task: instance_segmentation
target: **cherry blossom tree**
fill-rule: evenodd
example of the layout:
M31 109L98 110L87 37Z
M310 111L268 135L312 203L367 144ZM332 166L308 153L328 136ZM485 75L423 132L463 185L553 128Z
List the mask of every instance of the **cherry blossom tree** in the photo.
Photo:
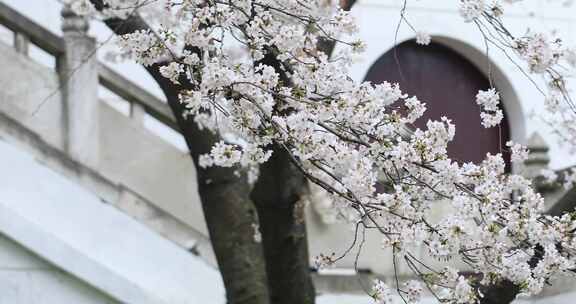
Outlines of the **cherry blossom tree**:
M459 163L449 158L446 147L458 130L448 117L428 122L423 130L413 126L426 110L426 102L405 94L397 84L358 82L349 77L349 69L366 47L356 36L358 28L349 11L353 2L282 0L184 0L180 1L110 0L72 1L71 5L80 14L97 14L118 36L123 55L145 66L164 91L198 168L199 189L210 235L227 290L229 303L313 303L315 295L308 269L308 257L302 201L308 180L329 193L337 211L345 215L351 225L381 232L382 250L393 252L390 262L396 270L400 262L412 269L415 279L391 286L377 280L370 295L376 303L392 303L393 293L406 303L418 303L425 291L443 303L508 303L519 294L536 295L551 278L574 270L576 243L574 213L546 215L542 197L524 176L507 173L502 155L489 155L480 163ZM576 142L574 107L564 80L566 67L574 64L574 51L563 46L560 39L532 30L517 36L505 27L506 8L521 0L502 1L462 0L453 1L464 21L478 28L479 39L520 61L528 77L542 77L547 84L542 99L549 108L549 120L563 140ZM483 127L497 127L502 119L499 94L494 88L478 92L475 102L480 106ZM512 141L508 145L513 163L522 163L528 156L526 148ZM406 5L400 11L401 21L414 29L417 43L426 46L432 38L408 23ZM339 262L341 255L320 255L315 267L329 267ZM431 210L446 205L450 211L437 217ZM415 248L425 248L428 259L417 258ZM467 266L458 270L450 260L457 260ZM440 268L426 263L429 259L444 263ZM386 191L377 191L376 183L385 184ZM146 7L157 7L161 9L146 13Z

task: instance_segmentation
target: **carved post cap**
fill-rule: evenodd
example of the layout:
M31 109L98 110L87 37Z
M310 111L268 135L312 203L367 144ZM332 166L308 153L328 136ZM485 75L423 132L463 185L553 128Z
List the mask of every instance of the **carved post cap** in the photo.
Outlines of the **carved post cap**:
M527 147L530 153L528 160L525 162L528 166L530 164L537 165L547 166L550 161L549 155L548 154L549 148L546 142L538 132L534 132L530 137L527 142Z
M64 33L71 32L83 33L83 34L87 33L89 27L89 23L87 18L82 16L77 15L71 8L69 5L65 5L61 11L61 15L63 19L62 22L62 30Z
M524 163L524 167L521 171L524 176L531 179L535 178L540 175L542 170L547 168L550 162L550 158L548 154L549 148L542 136L539 133L535 132L529 138L526 145L529 151L528 159Z

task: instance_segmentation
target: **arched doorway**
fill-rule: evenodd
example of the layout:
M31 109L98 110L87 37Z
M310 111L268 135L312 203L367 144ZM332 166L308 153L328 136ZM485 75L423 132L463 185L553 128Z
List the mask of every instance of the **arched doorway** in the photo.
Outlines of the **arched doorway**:
M505 143L510 139L508 123L505 116L499 127L486 129L481 124L479 107L475 102L475 97L478 91L488 89L490 85L488 80L481 71L465 58L451 49L440 44L433 43L427 46L417 45L415 41L411 40L400 44L379 58L368 70L365 80L374 83L379 83L386 81L393 83L399 83L402 91L410 95L414 95L427 104L427 112L415 123L416 127L423 128L429 119L438 120L443 116L449 117L456 126L456 134L454 139L448 147L449 157L462 163L470 161L478 163L485 158L486 153L502 153L509 169L509 155L506 151Z

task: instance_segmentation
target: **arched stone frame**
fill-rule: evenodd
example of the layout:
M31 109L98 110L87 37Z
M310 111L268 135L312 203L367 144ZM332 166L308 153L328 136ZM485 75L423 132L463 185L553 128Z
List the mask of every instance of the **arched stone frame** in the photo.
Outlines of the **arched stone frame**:
M487 53L461 40L441 35L431 37L433 42L447 47L460 55L474 65L485 76L492 79L493 84L500 94L509 128L510 138L513 142L525 143L526 139L526 119L518 96L506 74L493 59L485 54ZM312 185L312 189L310 199L314 209L324 224L332 224L336 223L336 215L331 205L330 199L326 193L321 189ZM408 37L391 46L380 50L379 55L375 56L369 61L364 61L367 63L361 73L356 72L356 78L363 79L374 64L385 54L392 50L397 46L407 41L414 40L416 37ZM516 168L513 166L511 171L515 172Z
M513 64L502 56L488 57L482 47L483 43L482 38L479 34L472 38L465 33L459 32L454 37L445 34L433 35L432 40L436 43L446 46L466 59L488 78L489 73L494 83L501 95L510 130L510 139L516 142L526 143L526 117L519 95L515 89L514 82L509 67ZM319 237L310 248L313 255L316 248L338 248L337 244L341 243L339 236L346 235L348 231L345 225L339 224L335 219L329 196L314 186L310 195L307 215L308 229L310 235ZM378 59L396 46L406 41L415 39L414 35L400 35L394 44L378 43L378 41L393 41L393 37L388 36L384 33L372 33L372 37L363 37L368 42L368 48L361 61L351 68L351 76L358 81L362 81L371 67ZM378 255L378 259L365 254L358 267L369 269L381 275L387 275L392 270L378 262L383 256ZM376 252L379 246L372 243L366 244L365 252ZM344 260L342 267L349 267L351 262ZM400 268L398 270L402 273L409 270ZM498 52L493 47L490 54ZM377 234L369 237L378 238ZM456 37L461 35L461 39Z
M505 114L508 121L510 136L511 139L517 142L524 142L525 134L525 118L521 107L520 100L503 70L480 50L466 43L456 39L444 36L436 36L432 38L434 42L450 49L468 61L481 73L487 78L491 77L494 85L501 94ZM327 194L321 189L312 185L309 199L312 203L312 207L322 223L330 225L338 222L336 219L337 215L332 206L331 200ZM386 54L394 48L390 48L383 50L364 67L361 77L363 79L371 68ZM412 36L406 39L398 42L394 47L403 43L414 39ZM470 100L469 103L474 103L474 100ZM478 128L483 128L479 124ZM421 46L423 49L427 46ZM516 171L514 167L512 171ZM359 75L354 75L358 78Z
M494 84L500 92L510 128L510 139L516 142L527 144L529 138L533 133L537 132L546 136L546 128L542 128L543 124L531 118L530 114L544 109L543 97L538 90L516 65L499 50L494 47L490 47L488 57L482 36L473 24L464 24L457 12L436 10L439 16L431 17L432 13L422 9L414 9L408 12L410 19L417 30L425 30L432 35L432 40L453 50L468 60L485 75L491 74ZM353 13L361 24L360 29L360 36L367 44L366 52L360 55L360 61L350 69L352 78L361 82L370 68L379 58L398 44L415 38L412 31L403 25L396 40L394 36L394 28L397 22L399 15L398 7L386 4L377 0L369 0L356 6ZM308 212L306 216L314 216L315 223L308 226L318 226L311 229L313 235L318 235L320 239L327 238L312 247L336 248L337 241L347 230L338 224L329 224L320 220L314 212ZM380 274L389 274L386 268L379 265L381 259L380 255L378 260L365 261L361 266L372 270ZM559 153L553 140L547 137L546 144L551 145L551 156L556 159L567 159L565 155ZM523 62L510 53L511 57L523 67ZM369 245L365 252L373 253L375 249ZM330 223L333 218L333 214L327 214L326 218ZM325 209L330 206L324 205L318 209ZM365 254L370 259L373 254ZM308 218L310 224L312 219Z
M465 24L453 4L420 1L412 4L406 15L417 30L424 30L433 35L433 41L450 48L464 57L477 67L484 75L488 75L489 68L495 85L500 92L510 128L510 138L514 141L526 144L529 136L535 131L542 132L542 125L529 118L529 113L543 109L542 103L543 99L536 88L509 59L494 47L490 47L490 58L487 58L484 42L482 36L474 24ZM351 76L358 81L363 80L371 66L383 55L397 45L405 41L414 39L413 31L403 24L395 39L395 28L397 24L400 12L401 4L378 0L367 0L356 4L352 12L360 24L360 36L367 44L366 52L360 55L360 61L351 70ZM347 230L337 224L331 225L317 223L313 234L325 235L328 240L324 244L333 245L338 242L331 242L334 235L342 236ZM390 275L385 268L378 265L382 259L379 255L377 260L369 261L364 265L380 274ZM514 23L523 22L518 15ZM372 253L372 248L368 248L364 251ZM374 254L365 254L364 256L378 256ZM562 155L555 158L567 158ZM336 248L332 246L324 246L328 248ZM551 155L559 152L555 150ZM510 55L515 58L514 54Z

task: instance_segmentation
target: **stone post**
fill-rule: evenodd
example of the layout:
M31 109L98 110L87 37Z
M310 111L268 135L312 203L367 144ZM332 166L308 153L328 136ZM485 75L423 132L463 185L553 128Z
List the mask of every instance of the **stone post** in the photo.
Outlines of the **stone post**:
M144 126L146 113L146 109L142 105L135 102L132 102L130 106L130 116L133 121L140 126Z
M24 55L28 56L29 50L29 41L27 37L22 33L20 33L16 32L15 34L14 32L14 46L17 52Z
M58 69L62 85L64 124L64 147L67 153L74 159L94 169L98 168L99 154L99 118L98 85L98 63L96 55L96 43L95 39L87 35L89 25L87 19L74 14L69 7L65 6L62 11L62 28L65 45L65 54L58 59Z
M549 148L544 140L539 133L535 132L530 137L527 142L527 147L529 151L529 156L525 163L525 167L522 173L525 177L530 178L535 178L540 174L541 170L547 168L550 161L548 153Z

